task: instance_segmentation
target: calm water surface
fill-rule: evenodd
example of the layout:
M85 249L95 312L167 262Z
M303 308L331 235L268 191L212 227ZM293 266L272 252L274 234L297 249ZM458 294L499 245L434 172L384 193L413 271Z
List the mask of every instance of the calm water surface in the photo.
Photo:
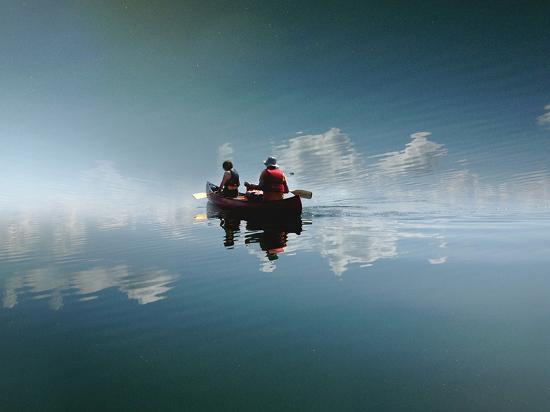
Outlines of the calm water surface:
M315 192L300 218L282 221L248 221L232 218L190 197L204 185L167 187L158 180L127 176L113 162L103 162L75 176L72 184L46 185L28 196L1 197L0 232L0 307L1 406L5 411L112 410L413 410L422 411L459 410L545 410L550 401L550 331L549 268L550 261L549 174L545 168L524 172L510 170L488 178L478 162L474 173L464 153L456 154L426 132L415 133L402 149L368 156L342 130L332 129L317 135L299 134L268 147L258 143L239 163L243 179L253 180L258 171L255 160L268 150L277 153L293 187L307 188ZM227 145L220 148L220 157L231 155Z
M393 410L543 410L550 400L549 303L550 221L538 215L524 216L421 214L392 211L374 212L364 208L307 207L299 222L247 222L218 216L202 204L196 207L149 211L137 217L108 214L82 214L60 210L43 215L29 211L3 216L0 256L2 260L0 326L2 410L363 410L367 408Z

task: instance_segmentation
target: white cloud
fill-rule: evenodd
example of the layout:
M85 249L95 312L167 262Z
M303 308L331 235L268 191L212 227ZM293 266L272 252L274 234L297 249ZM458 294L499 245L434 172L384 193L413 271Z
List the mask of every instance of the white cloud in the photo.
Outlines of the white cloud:
M234 152L232 147L230 143L226 142L227 143L224 143L218 147L218 162L221 163L226 160L233 160L233 154Z
M119 265L111 267L98 267L72 274L69 280L72 289L78 294L94 294L108 288L114 287L126 295L129 299L136 300L142 305L164 299L165 293L173 288L172 283L179 277L164 270L158 270L154 269L136 273L131 270L127 265Z
M110 288L116 288L132 300L136 300L141 305L151 303L165 298L165 293L173 288L173 283L179 276L163 270L154 269L135 273L126 265L119 265L111 267L95 267L91 269L73 273L59 271L56 267L46 267L32 270L24 275L15 274L6 281L2 301L3 307L12 308L18 304L18 295L30 292L40 299L48 297L50 309L58 310L63 307L64 295L88 295L79 300L95 299L98 292Z
M436 167L440 157L445 156L447 152L443 145L429 140L430 132L418 132L411 135L411 142L407 143L406 148L398 152L391 152L381 155L383 158L376 163L376 167L381 173L389 175L402 175L410 172L429 171Z
M14 276L6 279L6 283L4 286L4 290L2 300L2 306L9 309L13 308L17 305L18 301L18 296L16 290L23 286L22 278L18 276Z
M274 152L278 154L279 163L287 173L294 173L291 179L293 184L317 192L315 199L319 196L329 196L340 199L347 198L361 179L367 176L367 168L360 153L355 148L350 138L338 128L332 128L325 132L315 135L298 135L288 140L288 142L275 148Z
M154 197L154 193L144 181L124 176L111 161L97 161L95 167L83 173L80 180L80 187L75 202L80 210L93 210L98 219L98 226L104 229L120 228L131 224L133 219L145 210L143 205L150 205Z
M434 265L446 263L447 261L447 257L442 257L438 258L428 259L430 264Z
M259 259L260 263L259 270L264 273L270 273L274 272L277 268L276 264L277 260L275 259L269 259L268 254L264 251L260 249L259 250L254 248L249 248L248 251L251 255L255 256Z
M8 221L6 226L2 225L2 230L0 230L0 251L2 251L5 259L17 259L32 250L39 242L40 228L37 218L28 214L23 214L19 216L15 216Z
M537 123L542 126L550 126L550 103L543 108L549 112L543 114L543 115L537 117Z
M360 265L372 264L381 259L390 259L398 256L397 243L401 236L395 222L391 220L374 218L368 219L361 217L347 217L346 226L342 225L340 219L336 219L333 225L326 225L321 228L315 245L321 255L327 259L332 272L337 276L342 276L351 264Z
M54 220L56 224L55 224L52 235L53 237L53 243L52 250L55 255L59 257L71 256L78 252L83 247L86 242L87 236L87 228L83 220L79 218L75 210L71 210L67 215L56 216Z

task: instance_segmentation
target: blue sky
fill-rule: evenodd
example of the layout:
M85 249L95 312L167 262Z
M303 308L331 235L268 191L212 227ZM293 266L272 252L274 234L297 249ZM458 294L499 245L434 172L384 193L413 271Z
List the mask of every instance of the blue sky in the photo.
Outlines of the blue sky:
M550 6L540 2L463 2L454 6L438 2L292 2L106 1L91 2L61 1L28 2L4 0L0 17L0 90L3 179L39 182L64 181L102 161L111 161L125 175L174 182L187 182L216 174L218 146L230 142L236 158L261 160L273 146L286 143L298 131L317 136L335 126L343 131L365 157L404 149L412 133L431 131L430 139L445 146L450 160L468 159L471 167L488 178L505 178L511 173L547 168L550 163L550 127L536 118L543 116L550 101ZM244 169L259 167L248 163Z

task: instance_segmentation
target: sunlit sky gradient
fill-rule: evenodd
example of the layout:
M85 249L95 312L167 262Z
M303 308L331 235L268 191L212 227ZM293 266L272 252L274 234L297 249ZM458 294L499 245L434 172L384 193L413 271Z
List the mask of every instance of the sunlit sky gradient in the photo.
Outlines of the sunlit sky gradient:
M261 161L273 147L284 145L299 132L317 135L339 127L365 158L404 149L413 133L428 132L431 140L444 146L450 162L466 161L470 169L490 180L501 181L514 174L545 170L550 167L550 122L548 118L550 99L550 2L461 2L453 7L444 2L279 2L131 1L6 1L2 2L0 17L0 124L2 184L35 187L74 182L70 179L96 167L97 162L110 162L125 176L184 185L202 188L205 177L219 176L218 148L228 142L241 169L259 171Z

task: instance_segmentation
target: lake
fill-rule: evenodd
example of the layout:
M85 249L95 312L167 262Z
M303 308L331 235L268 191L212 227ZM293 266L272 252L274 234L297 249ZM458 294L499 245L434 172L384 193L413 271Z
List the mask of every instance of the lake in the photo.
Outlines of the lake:
M0 15L0 411L548 411L550 393L550 2L331 2L174 0L101 2L3 0ZM223 160L232 160L242 182L257 183L267 156L275 156L291 188L314 192L297 218L243 219L216 209L191 195L204 191L206 182L221 183Z
M217 215L202 203L194 208L180 207L148 210L138 215L109 213L81 214L76 210L57 210L45 215L28 211L2 217L1 330L2 372L0 376L3 410L359 410L369 409L400 410L543 410L548 402L550 328L544 326L550 312L548 266L550 262L549 220L542 216L421 214L396 211L373 211L368 207L305 207L301 220L289 222L249 222Z

